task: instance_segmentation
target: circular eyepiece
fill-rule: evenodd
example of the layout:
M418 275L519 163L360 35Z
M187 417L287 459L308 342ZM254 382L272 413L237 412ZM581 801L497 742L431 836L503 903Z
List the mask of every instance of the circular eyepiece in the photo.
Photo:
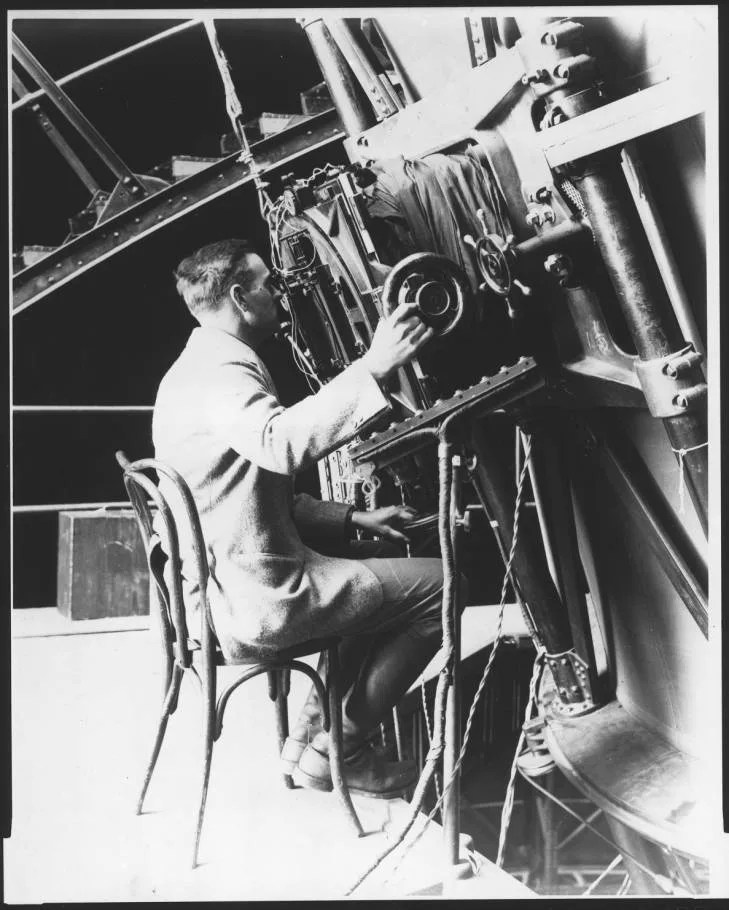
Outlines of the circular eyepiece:
M424 320L435 320L446 315L451 307L451 300L447 289L443 285L433 281L429 281L422 285L416 293L415 300Z
M382 293L382 302L385 313L389 314L401 303L416 303L423 322L432 327L438 336L446 335L454 329L462 317L468 292L468 281L462 269L448 257L432 253L416 253L404 258L391 271L386 278Z

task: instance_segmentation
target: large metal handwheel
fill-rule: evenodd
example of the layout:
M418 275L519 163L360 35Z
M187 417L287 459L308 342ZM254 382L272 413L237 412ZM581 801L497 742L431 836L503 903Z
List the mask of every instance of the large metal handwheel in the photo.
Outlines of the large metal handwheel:
M512 290L513 280L512 270L513 262L513 253L508 242L496 234L488 234L479 239L476 246L476 256L478 268L487 286L499 296L508 297Z
M446 335L454 329L463 315L468 286L466 275L460 267L447 257L432 253L416 253L404 258L389 273L383 286L382 299L383 308L388 315L402 303L411 302L416 303L423 322L432 327L438 336Z

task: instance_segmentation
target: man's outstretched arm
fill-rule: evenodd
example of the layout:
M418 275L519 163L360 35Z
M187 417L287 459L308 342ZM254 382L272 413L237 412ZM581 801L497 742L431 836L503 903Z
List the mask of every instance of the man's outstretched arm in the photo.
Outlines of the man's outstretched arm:
M378 385L412 357L432 337L432 330L425 327L417 315L417 308L410 304L399 307L390 317L380 320L370 348L365 355L324 386L315 394L288 408L283 407L269 388L259 365L253 361L228 362L218 367L212 381L208 413L216 429L231 447L254 463L275 473L292 474L305 468L361 431L364 426L389 408L389 402Z

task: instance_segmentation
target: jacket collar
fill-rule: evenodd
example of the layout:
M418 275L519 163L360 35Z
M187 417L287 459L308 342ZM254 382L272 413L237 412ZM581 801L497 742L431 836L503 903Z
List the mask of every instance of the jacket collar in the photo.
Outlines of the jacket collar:
M238 337L215 327L207 326L197 326L192 332L188 340L188 347L238 359L242 358L247 360L254 359L260 363L260 358L251 346Z

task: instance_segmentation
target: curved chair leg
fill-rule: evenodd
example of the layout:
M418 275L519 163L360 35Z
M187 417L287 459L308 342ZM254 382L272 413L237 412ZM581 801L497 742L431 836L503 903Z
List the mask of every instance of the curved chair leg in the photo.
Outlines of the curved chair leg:
M364 831L352 802L348 787L344 779L343 770L342 715L342 709L339 691L339 661L337 646L327 649L327 681L329 708L331 727L329 733L329 752L330 766L333 786L358 837L364 836Z
M137 802L136 811L137 815L141 814L144 801L161 748L167 727L168 721L176 706L183 674L182 668L176 664L172 668L171 678L166 693L150 760L146 772L142 788Z
M199 846L207 798L213 748L215 737L216 713L215 666L211 666L203 678L203 773L201 793L198 811L192 861L192 869L196 868L198 859Z
M290 678L290 669L268 670L269 696L275 703L277 734L279 755L283 749L285 741L289 734L287 696L288 697ZM284 783L287 789L294 789L293 776L283 773Z

